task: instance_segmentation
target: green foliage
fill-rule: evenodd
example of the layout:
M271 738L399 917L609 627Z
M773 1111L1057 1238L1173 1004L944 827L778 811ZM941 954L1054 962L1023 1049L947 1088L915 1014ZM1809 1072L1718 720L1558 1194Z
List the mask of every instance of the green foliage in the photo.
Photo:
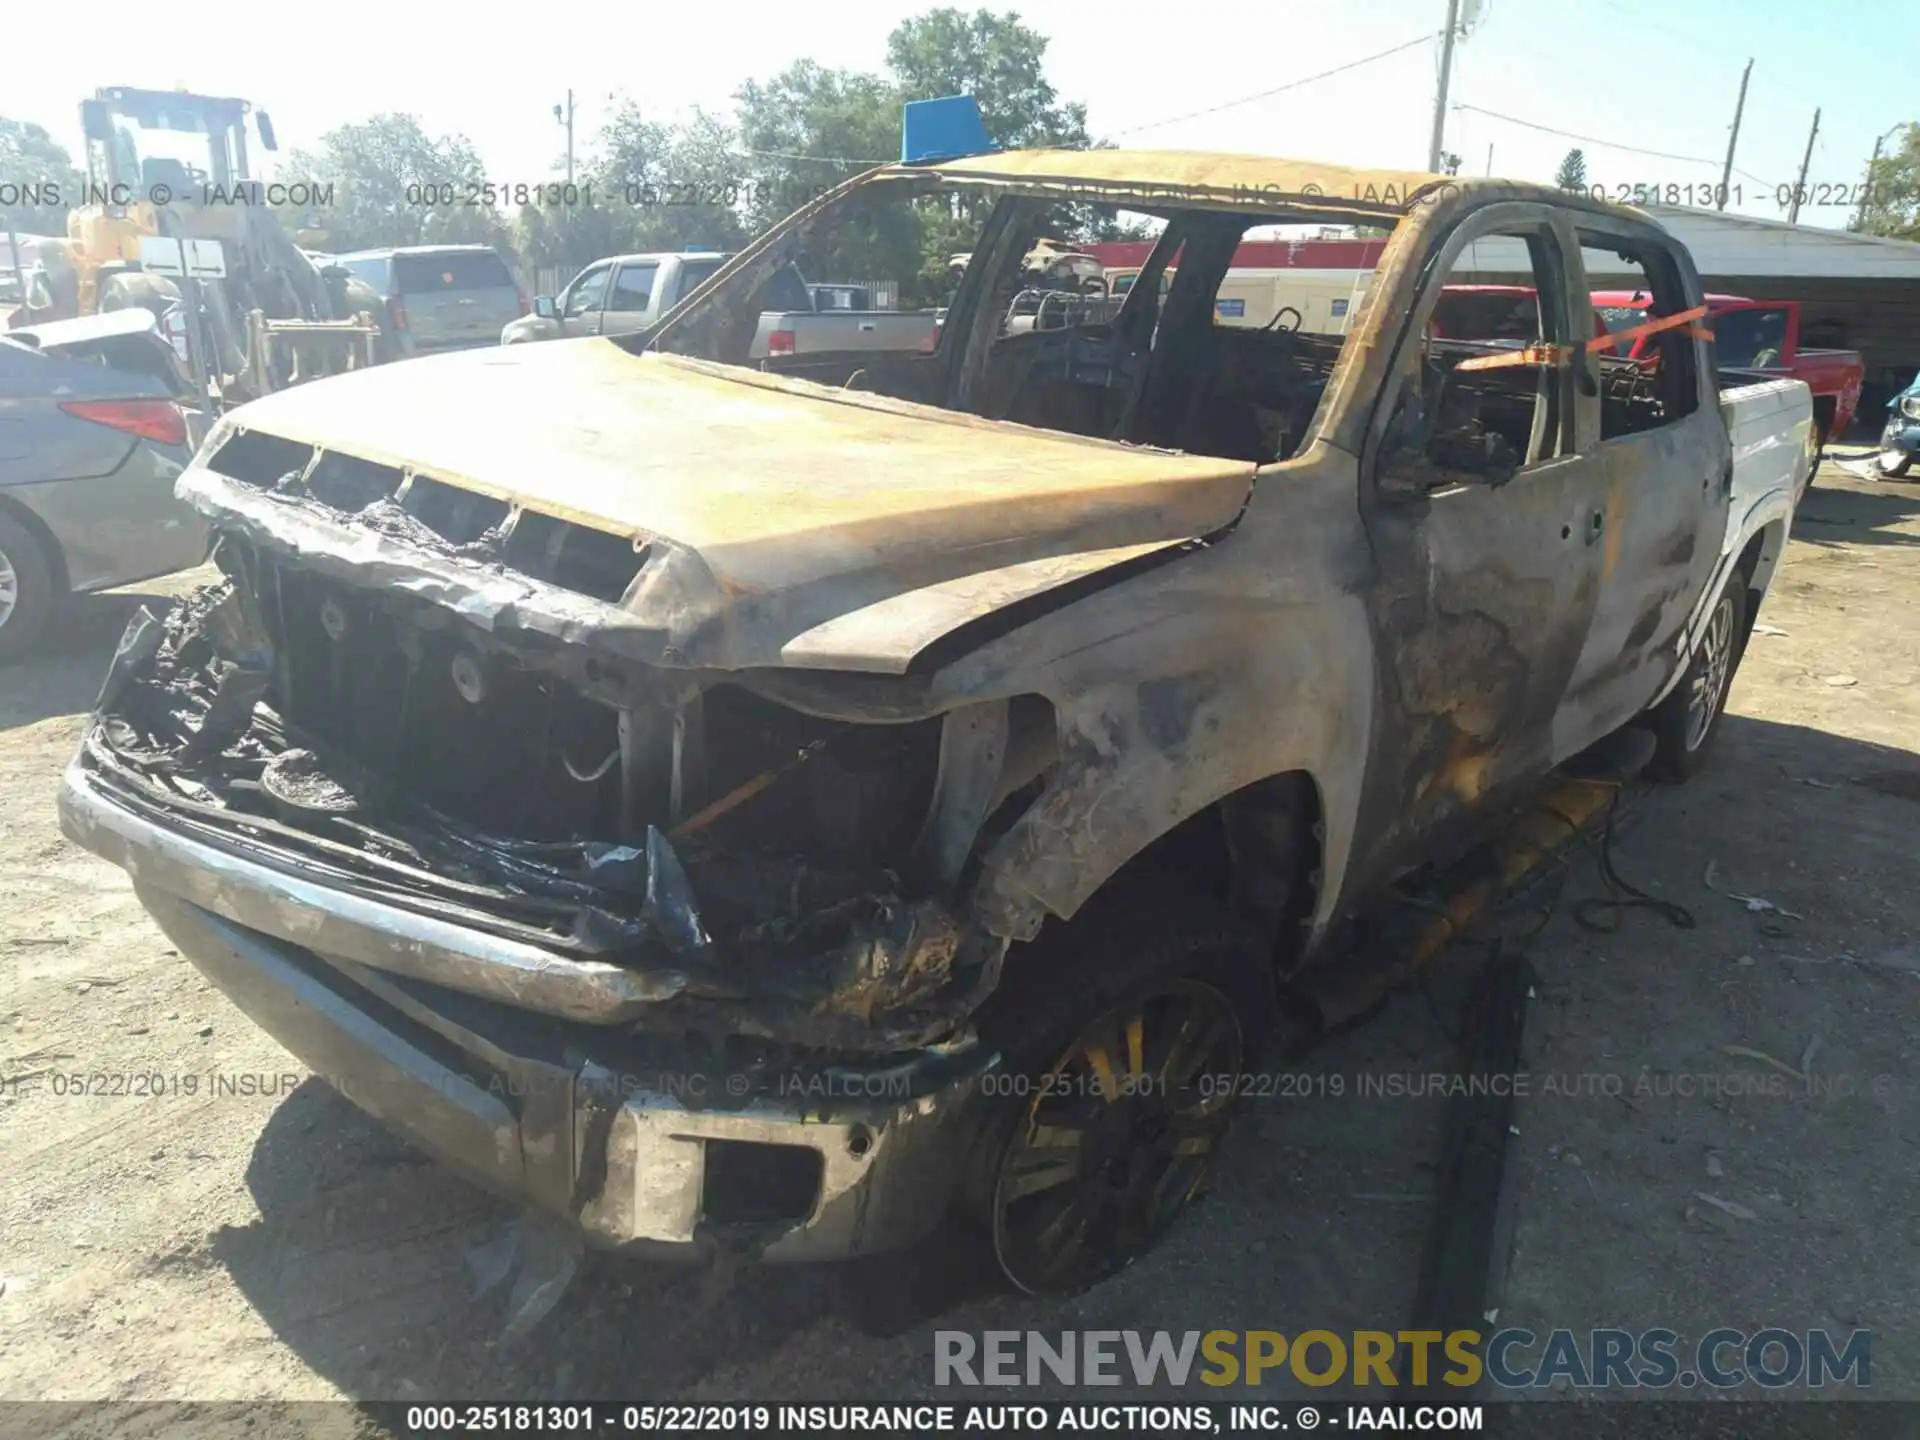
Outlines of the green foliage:
M0 205L0 234L9 228L22 234L65 235L67 208L79 203L85 178L64 148L41 125L0 117L0 182L4 182L14 203Z
M739 145L753 182L746 209L751 227L761 229L841 181L894 157L899 151L900 100L897 88L879 76L825 68L810 60L800 60L766 82L748 81L735 94Z
M1555 173L1553 183L1560 188L1570 190L1585 190L1588 186L1588 174L1583 150L1576 147L1567 152Z
M1089 143L1084 104L1063 104L1043 71L1048 39L1019 21L1017 14L942 8L903 21L889 36L886 59L903 101L970 93L979 105L990 139L1004 148L1086 147Z
M999 147L1088 145L1084 105L1062 102L1043 71L1047 39L1012 15L945 8L905 20L889 35L886 76L830 69L802 60L768 81L748 81L735 95L741 162L752 183L745 213L752 229L762 229L838 182L898 155L902 106L912 100L970 93L979 103L990 139ZM895 279L905 304L935 304L947 296L949 256L970 249L986 210L984 203L932 198L906 205L876 206L813 236L798 259L805 274L822 280ZM1111 215L1101 217L1088 210L1071 229L1077 239L1120 228Z
M507 234L497 198L475 190L487 179L479 156L465 136L429 137L416 116L386 112L327 132L314 152L290 151L284 169L285 177L333 186L333 206L322 213L328 250L342 252L379 246L448 243L501 243Z
M647 119L630 100L622 104L603 128L583 167L577 170L579 194L571 204L564 192L518 209L513 228L515 246L527 264L575 270L605 255L656 250L681 250L692 247L735 249L749 236L738 207L725 202L745 192L732 129L725 120L698 111L677 126Z
M576 195L486 197L473 191L489 179L471 143L463 136L430 137L412 114L384 113L331 130L311 152L288 154L280 178L333 185L333 207L321 213L327 249L340 252L385 245L480 242L510 247L525 264L575 269L608 254L701 247L732 249L829 188L899 154L902 105L911 100L970 93L979 102L991 141L1001 147L1089 146L1084 105L1063 101L1045 73L1047 38L1010 13L940 8L906 19L888 36L885 73L832 69L801 59L774 76L742 83L729 116L701 112L671 121L650 116L629 99L618 106L576 168ZM907 304L936 303L946 295L948 256L972 249L987 202L940 197L861 207L817 231L797 258L805 274L820 280L896 280ZM9 180L69 164L40 127L0 121L0 172ZM1148 231L1108 210L1076 206L1054 237L1066 242L1133 237ZM281 216L289 231L303 228L306 212ZM63 218L33 220L28 229L62 228Z
M1873 164L1867 187L1868 204L1865 208L1863 230L1874 235L1920 241L1920 122L1905 126L1899 147Z

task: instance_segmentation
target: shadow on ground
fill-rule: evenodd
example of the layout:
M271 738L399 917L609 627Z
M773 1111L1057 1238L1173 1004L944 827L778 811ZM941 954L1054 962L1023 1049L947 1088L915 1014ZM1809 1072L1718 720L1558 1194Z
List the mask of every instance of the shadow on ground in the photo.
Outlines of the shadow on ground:
M933 1329L1399 1329L1409 1312L1434 1198L1444 1099L1389 1094L1376 1083L1450 1068L1456 1015L1485 947L1462 943L1366 1026L1332 1038L1247 1101L1215 1190L1154 1253L1083 1296L1048 1301L988 1291L891 1339L854 1329L834 1272L818 1269L705 1270L592 1256L558 1307L521 1346L499 1345L503 1297L475 1299L465 1257L510 1224L511 1211L410 1149L316 1080L292 1092L258 1138L245 1178L262 1218L216 1235L213 1251L274 1333L331 1383L356 1398L558 1400L673 1397L757 1401L953 1395L932 1390ZM1688 788L1639 791L1613 846L1620 873L1696 913L1699 928L1683 933L1645 909L1624 912L1619 932L1600 937L1572 923L1574 901L1604 893L1589 854L1488 929L1520 935L1544 976L1527 1055L1533 1070L1726 1064L1711 1045L1798 1023L1821 992L1783 988L1757 967L1730 972L1764 991L1740 1024L1706 1025L1729 1002L1719 951L1838 972L1834 951L1910 942L1891 903L1911 884L1920 756L1809 729L1730 715L1708 770ZM1742 1313L1766 1299L1752 1273L1793 1295L1805 1263L1831 1274L1871 1275L1863 1244L1884 1244L1900 1208L1811 1228L1822 1206L1869 1204L1839 1195L1823 1173L1852 1174L1858 1145L1885 1144L1883 1116L1856 1137L1781 1106L1736 1117L1747 1129L1724 1133L1720 1111L1655 1125L1611 1099L1574 1113L1545 1106L1522 1120L1512 1182L1537 1208L1509 1282L1518 1305L1541 1324L1579 1329L1617 1322L1608 1275L1621 1249L1660 1251L1669 1288L1631 1308L1648 1321L1699 1334L1738 1299ZM1693 1192L1708 1181L1671 1174L1674 1145L1719 1146L1733 1174L1757 1151L1797 1169L1764 1183L1807 1196L1794 1258L1754 1251L1699 1217ZM1727 891L1763 892L1805 921L1750 915ZM1865 1042L1845 1063L1866 1073L1907 1069ZM1845 1032L1838 1015L1821 1022L1835 1053ZM1551 1132L1588 1157L1576 1172ZM1830 1323L1853 1322L1857 1310L1836 1300Z
M452 1396L525 1400L663 1396L687 1387L718 1362L747 1363L828 1312L835 1276L811 1269L748 1269L729 1279L713 1270L590 1255L560 1305L523 1344L498 1344L506 1313L505 1286L477 1299L467 1253L511 1227L516 1213L395 1137L319 1080L308 1080L279 1107L257 1141L245 1179L262 1215L254 1225L224 1228L213 1240L214 1254L276 1333L318 1372L355 1397L406 1399Z
M10 664L0 664L0 731L28 725L49 718L90 712L116 646L131 619L144 604L162 615L173 600L173 593L148 586L68 599L53 616L30 654Z
M1793 539L1826 549L1844 545L1889 545L1903 547L1920 546L1920 538L1893 529L1920 513L1920 486L1877 480L1875 490L1841 489L1818 484L1805 495L1793 521Z

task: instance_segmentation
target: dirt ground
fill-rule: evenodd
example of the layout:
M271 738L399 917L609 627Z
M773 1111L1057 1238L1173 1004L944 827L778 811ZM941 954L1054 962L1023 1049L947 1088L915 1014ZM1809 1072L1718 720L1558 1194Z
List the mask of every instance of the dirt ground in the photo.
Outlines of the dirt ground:
M500 1345L500 1298L475 1299L466 1256L511 1223L507 1211L364 1119L244 1019L165 943L117 870L65 844L54 820L54 790L124 620L141 599L194 584L189 576L75 604L43 660L0 672L0 1397L73 1399L608 1398L892 1400L933 1393L933 1323L881 1340L856 1328L831 1274L752 1270L731 1279L625 1262L589 1262L556 1312L524 1344ZM1920 1399L1920 1230L1912 1223L1920 1124L1920 486L1855 479L1830 461L1809 500L1734 689L1730 716L1709 771L1685 789L1644 792L1614 849L1621 874L1693 913L1690 931L1637 910L1610 936L1574 924L1573 899L1601 892L1591 857L1578 860L1549 923L1524 945L1541 977L1527 1032L1532 1077L1511 1159L1520 1217L1499 1320L1535 1329L1666 1326L1693 1338L1712 1327L1871 1330L1873 1393ZM1158 1251L1110 1282L1064 1304L983 1292L937 1323L962 1329L1397 1329L1406 1316L1430 1210L1443 1107L1435 1098L1355 1098L1360 1076L1419 1075L1451 1063L1447 1031L1474 955L1458 954L1374 1021L1315 1052L1305 1069L1345 1080L1343 1097L1251 1100L1214 1193ZM56 1075L152 1076L143 1098L56 1094ZM1733 895L1765 897L1788 914L1753 909Z

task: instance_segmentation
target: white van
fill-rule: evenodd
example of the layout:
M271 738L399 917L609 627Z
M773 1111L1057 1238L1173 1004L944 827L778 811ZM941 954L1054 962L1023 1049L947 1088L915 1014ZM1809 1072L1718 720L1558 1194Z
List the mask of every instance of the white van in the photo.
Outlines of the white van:
M1283 326L1325 335L1343 335L1373 277L1372 270L1326 270L1285 268L1229 269L1216 296L1215 315L1220 324L1259 329L1271 325L1285 309L1294 312L1285 318ZM1141 267L1112 268L1105 273L1114 301L1123 299L1139 276ZM1163 271L1160 286L1163 297L1176 267Z

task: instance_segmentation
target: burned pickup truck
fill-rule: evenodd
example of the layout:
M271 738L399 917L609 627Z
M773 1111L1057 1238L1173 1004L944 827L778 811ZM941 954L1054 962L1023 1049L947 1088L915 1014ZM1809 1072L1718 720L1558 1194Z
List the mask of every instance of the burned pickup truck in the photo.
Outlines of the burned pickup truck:
M224 581L128 629L60 798L66 833L129 871L158 925L238 1006L351 1098L451 1164L614 1249L804 1261L889 1252L952 1222L989 1231L1006 1275L1032 1291L1083 1285L1142 1250L1206 1184L1243 1067L1281 1017L1310 1017L1315 988L1365 962L1341 937L1373 896L1600 738L1637 723L1656 735L1655 773L1684 780L1706 757L1745 636L1783 548L1812 433L1805 386L1721 378L1689 255L1648 217L1544 187L1218 155L1103 150L996 153L890 165L848 182L759 238L645 335L476 351L336 378L265 398L226 416L180 484L215 529ZM987 216L933 353L747 359L769 276L896 205ZM1214 300L1241 236L1255 225L1390 227L1380 272L1338 334L1219 324ZM1009 328L1023 257L1093 204L1140 212L1160 226L1151 261L1116 312L1062 328ZM1488 267L1532 273L1532 335L1436 334L1430 320L1450 276ZM1596 342L1585 269L1596 252L1644 271L1647 346Z

